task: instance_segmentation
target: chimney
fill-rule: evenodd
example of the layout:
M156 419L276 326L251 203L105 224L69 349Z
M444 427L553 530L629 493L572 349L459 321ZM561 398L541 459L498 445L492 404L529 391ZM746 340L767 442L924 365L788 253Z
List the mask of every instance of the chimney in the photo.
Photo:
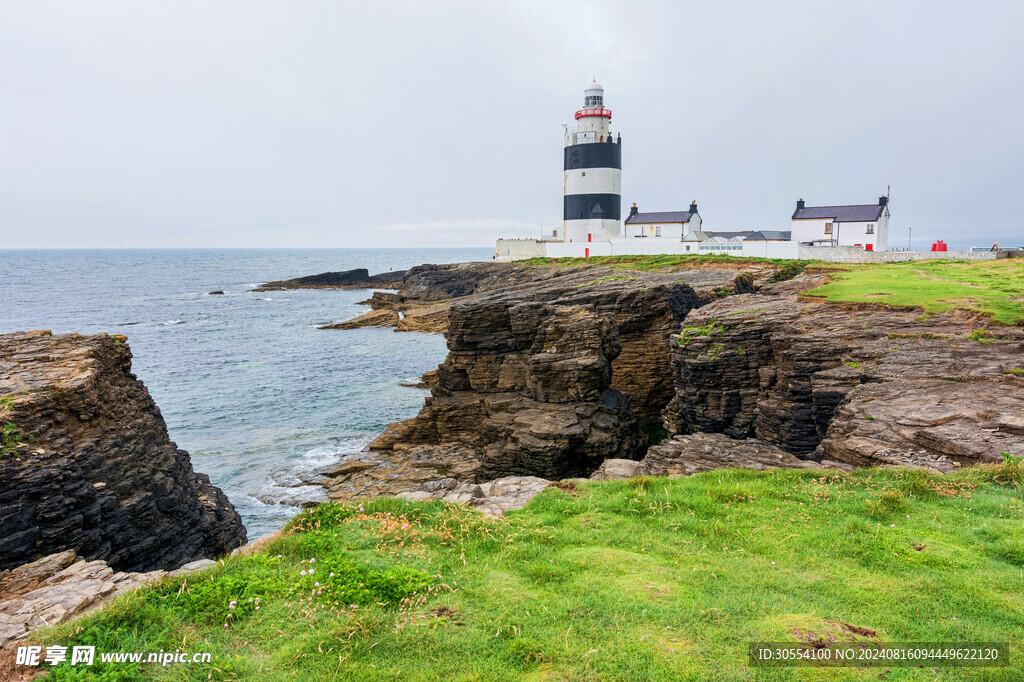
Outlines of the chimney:
M633 203L628 217L627 219L632 217L638 213L637 204Z
M802 198L797 201L797 210L803 209L805 206L805 202Z
M880 197L879 198L878 205L883 207L887 205L887 198L886 196L882 196Z
M694 199L691 203L690 208L690 212L692 213L696 213L697 211L697 205L695 200Z

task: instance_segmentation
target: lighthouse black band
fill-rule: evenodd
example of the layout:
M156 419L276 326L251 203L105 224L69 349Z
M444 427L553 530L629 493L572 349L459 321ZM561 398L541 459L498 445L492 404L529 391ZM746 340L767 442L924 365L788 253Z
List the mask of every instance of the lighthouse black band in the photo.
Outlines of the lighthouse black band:
M605 143L591 143L568 146L564 148L564 170L596 168L608 168L621 169L621 145L613 143L603 142Z
M620 220L621 197L617 194L606 193L608 194L592 194L570 195L564 197L564 220L593 219Z

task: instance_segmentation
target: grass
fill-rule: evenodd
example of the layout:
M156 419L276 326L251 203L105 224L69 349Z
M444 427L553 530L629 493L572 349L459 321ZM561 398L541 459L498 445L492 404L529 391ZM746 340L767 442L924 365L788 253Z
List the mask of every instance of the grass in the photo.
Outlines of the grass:
M962 309L989 316L992 322L1001 325L1024 325L1024 261L1017 259L991 261L924 261L846 266L833 272L828 283L805 293L834 301L881 303L898 307L921 307L929 315L957 309Z
M657 255L570 257L565 258L535 257L516 262L532 265L570 267L590 266L595 267L613 267L617 269L639 271L669 271L702 265L711 265L741 268L754 264L769 264L775 266L777 270L774 281L781 281L791 279L802 272L811 261L759 258L740 258L723 255Z
M285 533L254 556L226 558L221 566L195 577L169 579L124 596L99 613L34 635L35 642L96 645L99 651L210 651L214 660L206 665L99 664L87 670L95 679L228 680L361 679L464 680L875 680L883 669L750 669L745 648L750 641L790 641L844 630L843 623L878 631L874 641L1009 641L1014 660L1024 657L1024 505L1022 459L1006 455L1004 465L969 468L944 477L908 470L861 470L850 474L801 470L773 471L721 470L681 479L639 479L547 489L525 509L490 521L469 509L433 501L374 500L361 507L322 505L295 518ZM987 670L899 668L883 673L886 680L1019 679L1019 667ZM58 666L50 680L86 679L85 669Z

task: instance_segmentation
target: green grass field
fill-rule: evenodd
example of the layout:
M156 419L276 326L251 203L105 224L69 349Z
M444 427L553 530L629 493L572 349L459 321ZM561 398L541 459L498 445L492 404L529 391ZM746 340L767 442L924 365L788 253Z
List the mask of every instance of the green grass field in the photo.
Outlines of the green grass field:
M956 309L970 310L990 317L992 322L1003 325L1024 325L1024 259L1010 259L994 261L931 261L843 266L830 274L830 281L824 286L805 292L831 301L870 302L898 306L921 307L928 315Z
M1024 648L1024 493L1020 461L970 469L943 477L907 470L861 470L856 473L722 470L682 479L646 479L550 488L524 509L494 521L460 506L382 499L355 506L323 505L294 519L286 533L252 556L227 558L222 566L197 576L167 580L123 597L99 613L36 635L34 639L62 645L92 644L102 651L208 651L214 660L207 665L104 664L89 669L58 666L51 680L100 679L263 680L365 679L458 680L850 680L1020 680ZM847 641L1008 641L1015 664L1005 669L754 669L748 665L746 646L751 641L794 641L831 635ZM876 631L875 636L857 634L841 623Z
M623 270L646 271L667 271L705 265L724 265L738 268L751 263L772 265L780 269L776 280L789 280L809 267L829 274L829 283L805 293L837 302L877 303L897 307L920 307L929 315L956 309L968 310L986 316L997 325L1024 325L1024 258L992 261L917 261L897 263L844 264L778 259L738 258L710 255L658 256L618 256L579 258L531 258L521 263L567 267L589 266L607 266Z

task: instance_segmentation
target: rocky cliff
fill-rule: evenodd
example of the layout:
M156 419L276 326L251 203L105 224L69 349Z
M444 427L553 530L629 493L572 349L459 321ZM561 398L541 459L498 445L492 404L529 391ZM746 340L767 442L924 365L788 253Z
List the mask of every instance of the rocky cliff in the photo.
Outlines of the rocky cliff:
M703 432L721 433L734 438L754 438L804 458L861 466L884 464L912 466L947 472L960 465L1000 461L1002 452L1024 453L1024 381L1012 371L1023 364L1024 330L1017 327L982 329L983 321L963 314L926 317L918 310L896 310L877 306L828 304L800 294L814 282L798 281L765 288L759 294L726 297L691 313L672 342L675 396L663 414L669 435Z
M0 468L0 569L13 567L67 549L86 559L101 559L118 571L170 570L196 559L221 555L245 542L245 531L240 518L221 490L211 485L207 476L193 472L188 453L177 448L168 436L164 420L144 385L131 374L131 353L123 336L50 335L47 331L0 335L0 426L4 426Z
M556 478L587 475L611 458L633 474L680 475L725 466L763 467L901 465L947 472L961 465L999 461L1003 452L1024 453L1024 362L1020 361L1024 332L1019 328L984 329L985 320L963 314L924 317L921 310L826 303L802 293L824 281L825 273L810 273L782 283L771 264L722 259L651 270L610 267L475 263L417 267L406 271L395 293L377 292L367 301L374 313L343 325L395 324L397 329L445 330L450 353L432 383L432 394L417 417L391 426L365 451L320 478L334 498L397 493L450 498L469 494L463 485L511 475ZM650 448L647 436L668 439Z
M369 446L374 450L391 450L407 458L423 458L436 446L445 446L471 479L481 481L509 475L531 475L554 479L585 474L597 467L610 450L638 458L642 452L641 433L622 393L611 388L611 365L623 349L614 320L589 307L501 301L462 304L452 309L448 340L450 353L438 371L438 383L418 417L392 426Z

